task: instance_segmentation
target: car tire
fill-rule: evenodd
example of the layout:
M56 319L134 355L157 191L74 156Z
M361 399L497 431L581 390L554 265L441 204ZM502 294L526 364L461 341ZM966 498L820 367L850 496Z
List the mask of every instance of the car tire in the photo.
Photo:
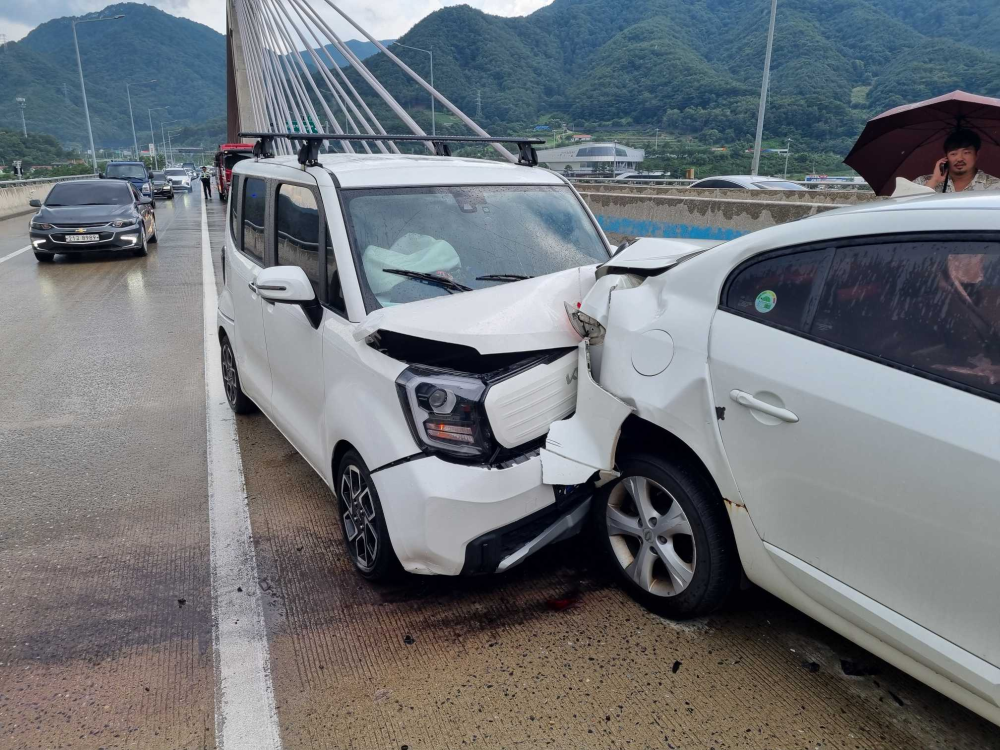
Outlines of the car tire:
M227 401L235 414L242 415L252 413L256 407L252 400L248 398L242 390L235 354L228 337L223 337L221 344L221 364L224 388L226 392Z
M741 568L730 521L719 493L700 467L693 467L682 460L638 453L620 462L621 477L597 491L592 506L593 527L599 549L621 587L648 610L669 618L679 620L707 615L719 609L732 595L739 585Z
M140 247L133 251L134 255L138 257L146 256L148 252L148 242L144 227L141 231L141 243Z
M55 254L53 253L39 252L35 252L34 254L37 261L42 262L53 262Z
M152 232L148 238L147 243L157 243L158 241L156 225L155 220L155 216L153 216L153 220L152 224L153 224Z
M358 573L363 577L372 581L384 580L398 573L400 567L389 538L385 518L377 491L364 461L356 451L350 450L343 456L337 469L335 486L342 530L349 555Z

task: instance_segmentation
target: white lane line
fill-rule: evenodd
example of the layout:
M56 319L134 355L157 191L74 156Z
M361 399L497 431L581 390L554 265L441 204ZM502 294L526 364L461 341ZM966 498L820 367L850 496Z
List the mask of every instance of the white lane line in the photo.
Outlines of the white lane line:
M216 323L217 293L209 239L206 204L203 199L201 211L202 253L204 299L204 348L206 400L208 478L213 606L213 636L215 671L215 722L216 744L220 750L239 750L245 748L280 750L281 742L270 669L269 652L241 460L237 439L235 418L226 400L220 365L221 352Z
M32 245L29 245L0 258L0 263L5 262L31 249Z

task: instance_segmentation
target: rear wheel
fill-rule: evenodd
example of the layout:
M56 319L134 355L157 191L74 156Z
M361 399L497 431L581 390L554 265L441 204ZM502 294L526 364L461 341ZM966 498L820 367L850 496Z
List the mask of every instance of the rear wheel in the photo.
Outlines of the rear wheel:
M335 485L337 492L342 528L349 553L358 573L370 580L382 580L397 572L399 565L389 539L384 515L377 492L365 463L356 451L351 450L344 455L338 468Z
M37 250L34 254L37 261L42 262L53 262L55 253L37 252Z
M228 403L235 414L247 414L254 411L255 405L242 391L235 355L228 338L224 337L221 343L221 362L223 381Z
M686 465L682 460L672 460L650 455L634 455L621 462L621 478L598 491L593 505L594 523L599 545L621 586L634 598L650 610L673 619L685 619L709 614L724 604L740 581L740 564L730 523L719 494L700 469Z

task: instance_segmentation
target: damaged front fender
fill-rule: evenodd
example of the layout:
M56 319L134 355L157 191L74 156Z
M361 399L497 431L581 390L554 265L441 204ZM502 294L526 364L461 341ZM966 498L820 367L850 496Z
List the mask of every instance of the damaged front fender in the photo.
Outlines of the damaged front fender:
M572 418L553 423L549 430L545 448L541 450L542 475L543 483L551 485L574 485L586 483L597 473L603 481L617 476L613 469L618 440L623 422L633 411L632 407L604 389L594 380L591 369L589 343L585 339L578 348L578 389L576 413Z

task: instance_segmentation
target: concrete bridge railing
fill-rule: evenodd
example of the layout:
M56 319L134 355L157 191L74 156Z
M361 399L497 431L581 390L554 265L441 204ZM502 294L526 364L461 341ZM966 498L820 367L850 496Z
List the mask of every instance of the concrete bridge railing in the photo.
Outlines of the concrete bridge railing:
M32 213L37 210L28 205L29 201L36 198L43 201L47 196L52 185L63 181L85 179L95 179L94 175L81 175L77 176L7 181L0 181L0 220L24 214Z
M645 237L707 239L729 240L750 232L845 206L879 199L872 194L853 191L784 191L694 190L683 188L658 188L577 184L577 188L611 241L616 244L626 238Z

